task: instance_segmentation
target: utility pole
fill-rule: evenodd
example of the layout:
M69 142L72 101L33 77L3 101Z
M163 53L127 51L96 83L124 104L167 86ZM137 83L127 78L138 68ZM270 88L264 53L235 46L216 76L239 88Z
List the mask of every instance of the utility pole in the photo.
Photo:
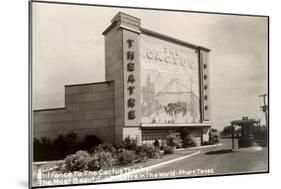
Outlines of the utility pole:
M263 106L260 106L261 110L261 111L265 113L265 118L266 126L268 126L268 105L266 105L266 100L267 94L263 94L258 96L263 98Z

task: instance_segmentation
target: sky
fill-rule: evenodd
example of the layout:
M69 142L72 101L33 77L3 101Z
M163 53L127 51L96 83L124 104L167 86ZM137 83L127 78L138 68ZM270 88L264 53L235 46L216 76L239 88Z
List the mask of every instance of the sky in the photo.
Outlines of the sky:
M210 56L210 108L213 127L221 130L233 120L239 119L243 116L259 119L264 123L264 115L259 108L263 102L258 96L267 92L267 80L268 76L267 59L267 40L268 36L267 29L267 17L255 17L196 13L131 9L109 8L102 7L69 5L38 3L33 3L33 109L39 109L64 107L64 85L97 82L105 80L104 37L102 33L110 24L110 20L120 11L141 18L141 27L211 49Z

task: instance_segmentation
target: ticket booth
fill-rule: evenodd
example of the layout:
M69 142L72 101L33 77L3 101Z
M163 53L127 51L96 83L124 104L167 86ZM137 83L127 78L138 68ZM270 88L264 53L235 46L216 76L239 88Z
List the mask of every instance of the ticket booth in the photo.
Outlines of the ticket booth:
M239 137L238 135L238 148L249 147L255 146L256 144L254 140L254 134L253 136L254 128L254 127L258 125L259 123L260 122L254 119L248 119L248 117L244 117L240 120L235 120L231 122L232 130L232 147L234 150L234 131L235 127L240 127L241 129L241 133Z

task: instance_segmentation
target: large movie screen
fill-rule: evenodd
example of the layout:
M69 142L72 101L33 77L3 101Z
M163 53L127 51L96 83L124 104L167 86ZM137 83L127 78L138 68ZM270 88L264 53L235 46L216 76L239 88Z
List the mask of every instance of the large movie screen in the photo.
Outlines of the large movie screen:
M200 112L199 77L198 52L194 49L173 43L146 35L141 35L141 103L142 123L160 124L186 123L184 124L192 123L196 123L200 122Z

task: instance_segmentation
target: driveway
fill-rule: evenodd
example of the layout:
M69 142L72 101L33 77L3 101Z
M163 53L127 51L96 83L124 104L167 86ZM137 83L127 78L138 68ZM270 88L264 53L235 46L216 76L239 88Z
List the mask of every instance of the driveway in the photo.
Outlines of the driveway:
M223 145L214 147L198 149L192 149L196 151L200 150L200 154L178 161L153 169L148 172L138 173L139 175L135 178L144 179L150 179L176 177L201 176L205 175L224 174L242 173L251 172L267 172L268 168L268 154L267 148L263 148L257 151L253 150L239 150L231 151L231 139L222 139L220 141Z

